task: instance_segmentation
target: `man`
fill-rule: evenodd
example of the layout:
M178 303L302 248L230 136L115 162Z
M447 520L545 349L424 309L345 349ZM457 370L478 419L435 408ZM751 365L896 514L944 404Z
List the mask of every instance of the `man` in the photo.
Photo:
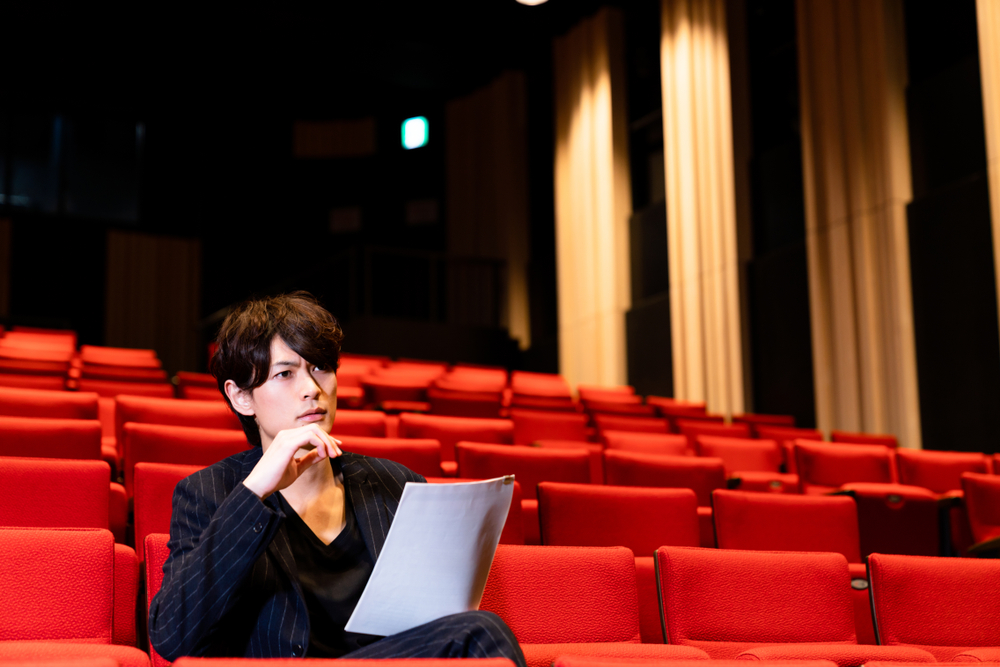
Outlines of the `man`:
M509 657L522 667L526 664L512 632L496 615L486 612L459 613L384 639L343 630L358 601L381 550L406 483L426 480L398 463L344 452L330 433L336 414L336 371L343 334L335 319L309 294L302 292L245 302L232 311L221 327L211 369L227 402L239 418L252 448L183 479L175 489L168 556L162 587L150 606L149 631L152 645L168 661L184 655L270 657Z

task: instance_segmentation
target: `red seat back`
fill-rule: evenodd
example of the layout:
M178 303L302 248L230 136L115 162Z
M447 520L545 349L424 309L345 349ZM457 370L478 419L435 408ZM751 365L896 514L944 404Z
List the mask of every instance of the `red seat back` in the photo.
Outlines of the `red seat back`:
M407 438L434 439L440 441L442 461L456 461L455 444L461 440L483 443L512 444L514 429L512 421L507 419L485 419L402 413L400 417L398 432L400 437Z
M524 499L532 500L537 499L537 483L544 481L550 481L586 484L590 482L590 455L586 449L550 449L515 446L504 446L462 442L456 446L459 477L474 479L492 478L512 474L520 482Z
M622 451L673 456L685 456L693 453L689 448L688 440L684 435L659 433L649 433L630 431L605 430L601 432L601 439L607 449L612 449Z
M498 418L502 405L502 394L499 390L494 392L484 391L458 391L431 386L427 390L427 399L430 404L432 414L464 417L485 418Z
M921 450L899 449L896 453L896 463L900 483L927 488L936 493L944 493L961 489L962 473L968 472L986 474L991 471L989 457L983 453L963 452L948 452Z
M844 556L851 563L861 563L857 512L854 500L849 496L836 496L822 497L718 490L713 493L713 506L718 546L722 549L773 551L835 552Z
M1000 536L1000 476L978 474L974 473L962 473L962 485L967 513L972 534L975 542L983 542Z
M834 430L831 433L831 441L841 443L864 444L878 444L894 448L898 447L898 441L895 435L885 434L874 434L859 432L853 432Z
M561 546L626 546L637 556L650 557L660 545L699 546L699 531L696 495L689 489L662 489L631 487L619 487L542 482L538 486L539 512L542 544Z
M820 430L794 427L775 426L760 424L756 424L752 427L757 437L765 439L770 439L780 441L792 441L798 439L804 439L814 441L823 441L823 436Z
M169 555L168 543L169 539L169 534L154 533L146 536L144 546L144 550L146 554L145 581L146 595L146 615L148 616L151 601L159 591L162 585L163 577L163 567ZM160 656L152 645L148 642L152 667L167 667L172 664Z
M344 450L368 456L391 460L404 466L425 477L438 477L442 475L441 464L441 447L437 440L429 439L377 438L358 436L338 436Z
M513 441L518 444L530 444L539 440L564 440L587 441L587 417L583 414L572 412L517 409L510 409L510 416L513 423Z
M331 433L336 436L386 437L386 414L380 411L356 410L346 410L337 412Z
M915 645L930 651L940 661L950 661L967 648L1000 646L1000 562L988 559L944 558L879 554L872 554L868 561L872 605L879 642L884 645Z
M605 482L609 485L682 488L692 489L696 494L699 506L711 506L711 491L727 486L722 459L652 455L612 450L605 450Z
M40 375L36 375L20 373L16 373L0 372L0 387L9 388L20 388L36 390L55 391L62 391L66 389L66 380L64 376Z
M201 469L204 466L140 462L134 466L134 526L136 550L140 562L144 560L144 546L146 536L153 533L169 533L172 510L173 493L178 482Z
M13 527L61 528L109 528L109 487L111 470L105 461L9 458L4 457L0 459L0 488L4 489L5 499L0 505L0 526Z
M690 645L703 649L714 659L731 659L747 648L763 644L806 643L856 643L847 561L842 554L767 552L661 546L656 556L667 639L667 643Z
M50 419L26 417L0 417L0 456L75 459L101 459L101 424L98 420L68 419Z
M698 456L722 458L727 474L742 471L778 472L784 460L783 450L776 441L755 439L720 437L708 435L697 435L696 440L696 449Z
M116 397L115 404L116 436L119 443L124 442L124 426L127 422L219 429L243 430L239 420L225 402L213 401L197 401L126 395Z
M727 424L693 420L679 419L675 422L680 433L687 437L692 451L696 450L696 439L699 435L749 439L751 435L750 424Z
M797 471L799 475L803 493L812 494L824 494L836 489L844 484L855 482L884 483L896 483L895 468L893 464L893 452L889 448L867 445L845 444L834 444L801 440L796 440L794 447Z
M0 415L54 419L78 419L93 420L98 419L98 395L94 393L37 390L0 387Z
M588 413L595 414L600 414L655 418L657 414L655 407L650 405L644 405L639 402L640 397L634 397L637 402L615 401L605 401L587 400L583 401L585 409Z
M670 428L668 419L648 417L638 417L622 415L602 414L593 414L594 423L600 432L607 430L628 431L658 433L670 433Z
M127 423L124 430L124 477L127 496L132 497L134 492L134 466L140 462L150 462L205 466L210 465L250 447L242 431L175 426L155 424Z
M114 575L115 547L112 534L108 530L84 529L0 529L0 590L4 591L3 621L0 625L0 641L29 640L70 641L99 644L113 644Z
M530 644L555 643L639 642L639 622L634 559L632 552L624 547L502 546L498 547L479 609L497 613L510 628L519 642Z
M173 398L175 394L174 386L168 382L147 382L84 378L80 378L77 382L78 391L94 392L105 397L117 397L123 395L152 398L167 399Z
M791 415L780 415L764 414L745 413L732 415L733 423L744 423L756 425L787 427L795 428L795 418Z
M556 374L538 373L522 371L514 371L511 375L511 388L513 393L541 398L549 398L567 400L571 400L571 392L569 386L561 375Z

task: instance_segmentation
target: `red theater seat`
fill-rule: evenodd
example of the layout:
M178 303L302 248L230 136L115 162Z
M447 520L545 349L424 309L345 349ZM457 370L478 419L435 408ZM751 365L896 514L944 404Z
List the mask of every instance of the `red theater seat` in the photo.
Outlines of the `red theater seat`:
M698 456L722 458L728 477L740 479L739 489L749 491L792 493L798 493L799 487L798 475L781 473L781 468L784 462L784 451L776 441L755 439L721 437L699 434L696 438L696 449Z
M718 547L724 549L775 551L833 552L843 555L849 563L850 581L844 580L845 589L850 582L857 640L861 644L875 644L868 601L866 572L861 558L858 520L855 502L850 496L824 496L778 495L722 490L713 492L713 506Z
M136 423L126 423L124 429L124 446L125 454L124 477L126 491L130 499L134 493L134 466L140 462L166 463L205 466L210 465L250 447L242 431Z
M664 489L583 485L543 482L538 485L541 544L560 546L623 546L630 549L635 557L642 643L663 643L652 554L660 546L698 546L700 542L699 521L696 495L689 489Z
M863 558L874 552L884 553L935 556L940 554L939 505L937 496L927 488L897 484L852 483L843 485L842 491L853 496L857 504L861 554Z
M134 564L134 551L122 545L116 546L110 531L89 529L0 529L0 590L4 591L3 619L0 623L0 658L7 660L13 658L110 657L126 667L148 667L148 656L133 645L116 645L116 640L130 641L134 644L135 584L128 591L127 576L136 574L136 567L129 567L129 553ZM123 576L121 584L116 576L116 568ZM116 626L115 615L123 615L119 622ZM127 628L130 621L133 628L130 636Z
M647 404L655 406L660 414L665 417L675 418L682 417L697 417L707 415L706 404L702 402L680 401L670 398L655 396L651 395L646 398Z
M785 451L786 473L797 473L794 451L794 440L801 439L819 442L824 440L821 432L815 429L811 429L784 427L754 424L753 428L754 434L757 438L774 440L779 442Z
M562 547L500 546L497 550L479 609L495 612L507 623L520 643L529 667L548 667L557 656L579 656L671 659L675 658L704 659L705 653L688 647L641 644L633 553L623 547Z
M933 662L933 656L916 648L857 645L848 578L847 562L842 554L745 551L680 547L661 547L656 554L667 643L693 646L704 650L714 659L829 659L844 667L876 659Z
M440 441L442 462L448 476L454 475L454 469L450 463L456 461L455 452L455 444L462 440L480 443L512 444L514 427L510 419L483 419L404 413L399 416L398 436L404 438L434 439Z
M146 536L144 544L144 551L146 555L146 566L144 571L146 595L145 606L147 619L151 602L161 588L163 579L163 567L169 555L168 543L170 534L153 533ZM147 644L149 648L149 657L153 667L167 667L172 664L163 658L148 641L147 635Z
M604 449L601 444L581 441L555 440L539 440L528 446L545 449L570 449L583 450L587 451L590 457L590 483L604 485L603 454Z
M167 382L145 382L81 378L76 381L78 390L93 392L105 397L117 397L122 395L166 399L172 399L175 393L174 386Z
M456 445L456 451L459 476L472 479L485 479L511 474L520 482L523 494L522 509L525 525L525 543L537 545L540 539L538 516L537 483L545 481L587 484L591 478L589 452L584 449L552 449L506 446L462 442Z
M385 413L379 411L357 410L337 411L331 433L335 436L387 437L387 421Z
M870 445L844 444L834 444L801 440L796 440L794 446L796 465L803 494L824 494L836 490L844 484L859 482L886 484L897 483L893 462L893 451L886 447L874 447Z
M987 454L968 452L953 452L901 449L896 452L896 463L900 484L924 487L939 495L960 490L962 474L966 472L989 474L992 468Z
M601 434L601 439L607 449L640 453L674 456L686 456L694 453L689 448L688 440L684 435L660 433L647 433L631 431L604 430Z
M0 387L9 388L19 388L50 391L62 391L66 389L66 380L64 376L36 375L17 373L10 373L0 372Z
M732 423L745 423L753 425L788 427L795 428L795 418L791 415L778 415L764 414L745 413L732 415Z
M338 436L344 450L368 456L392 460L426 477L442 477L440 444L436 439L375 438L359 436Z
M593 414L593 421L599 432L610 430L655 433L670 433L669 420L650 417L639 417L623 415L603 414Z
M146 536L153 533L169 533L172 510L172 499L174 490L178 482L201 469L204 466L141 462L134 467L134 531L137 556L141 563L144 559L144 546Z
M481 391L451 390L433 386L427 388L427 400L430 404L430 414L465 417L482 418L499 418L502 405L502 390L493 392Z
M749 424L728 424L694 420L678 419L674 421L678 431L688 438L690 451L696 451L696 438L701 435L734 438L743 438L748 439L752 436Z
M510 416L513 423L513 441L518 444L530 444L539 440L553 440L584 441L588 440L587 423L587 417L583 414L572 412L511 409Z
M962 480L966 510L973 539L975 543L972 548L974 552L997 549L1000 544L1000 476L971 473L963 473Z
M239 420L224 401L199 401L137 396L118 396L115 401L116 438L121 454L124 455L124 426L127 422L219 429L242 430Z
M448 658L380 659L361 659L309 658L309 664L318 667L456 667L455 659ZM299 658L210 658L182 657L171 663L177 667L301 667L303 660ZM504 658L488 658L484 659L467 659L463 664L473 664L477 667L516 667L511 660Z
M687 488L695 491L700 506L707 507L711 505L711 492L716 489L725 488L726 482L722 459L653 455L619 451L610 449L605 451L605 482L609 485L653 487Z
M872 607L880 644L893 647L914 646L930 651L938 661L956 660L958 655L969 650L988 648L1000 651L1000 604L1000 561L959 558L937 558L914 556L872 554L868 561L871 584Z
M0 417L0 456L73 459L91 459L98 460L102 458L101 439L101 424L98 420L69 419L52 419L25 417L5 417Z
M0 415L54 419L73 419L94 420L99 418L98 405L98 395L94 393L80 392L52 391L0 387Z
M875 434L834 430L831 433L831 441L838 443L867 444L875 444L887 446L893 448L898 448L898 441L895 435L883 434Z

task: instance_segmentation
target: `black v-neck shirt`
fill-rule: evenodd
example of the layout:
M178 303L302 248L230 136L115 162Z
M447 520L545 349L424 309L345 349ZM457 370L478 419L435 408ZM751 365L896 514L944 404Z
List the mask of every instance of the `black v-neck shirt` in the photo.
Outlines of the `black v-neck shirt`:
M286 515L286 526L302 592L309 613L310 633L307 657L326 658L339 657L375 641L378 637L345 631L344 627L352 614L373 570L374 564L358 528L353 509L345 493L346 526L328 546L323 542L278 492L277 496L282 509Z

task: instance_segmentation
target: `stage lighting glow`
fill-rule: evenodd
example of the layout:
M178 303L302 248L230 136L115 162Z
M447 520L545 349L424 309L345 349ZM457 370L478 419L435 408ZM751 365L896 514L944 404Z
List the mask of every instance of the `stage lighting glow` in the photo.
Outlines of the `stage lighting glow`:
M421 116L406 119L402 124L402 144L405 149L413 149L425 146L428 142L429 128L427 119Z
M536 6L544 3L548 0L515 0L520 4L530 6Z

